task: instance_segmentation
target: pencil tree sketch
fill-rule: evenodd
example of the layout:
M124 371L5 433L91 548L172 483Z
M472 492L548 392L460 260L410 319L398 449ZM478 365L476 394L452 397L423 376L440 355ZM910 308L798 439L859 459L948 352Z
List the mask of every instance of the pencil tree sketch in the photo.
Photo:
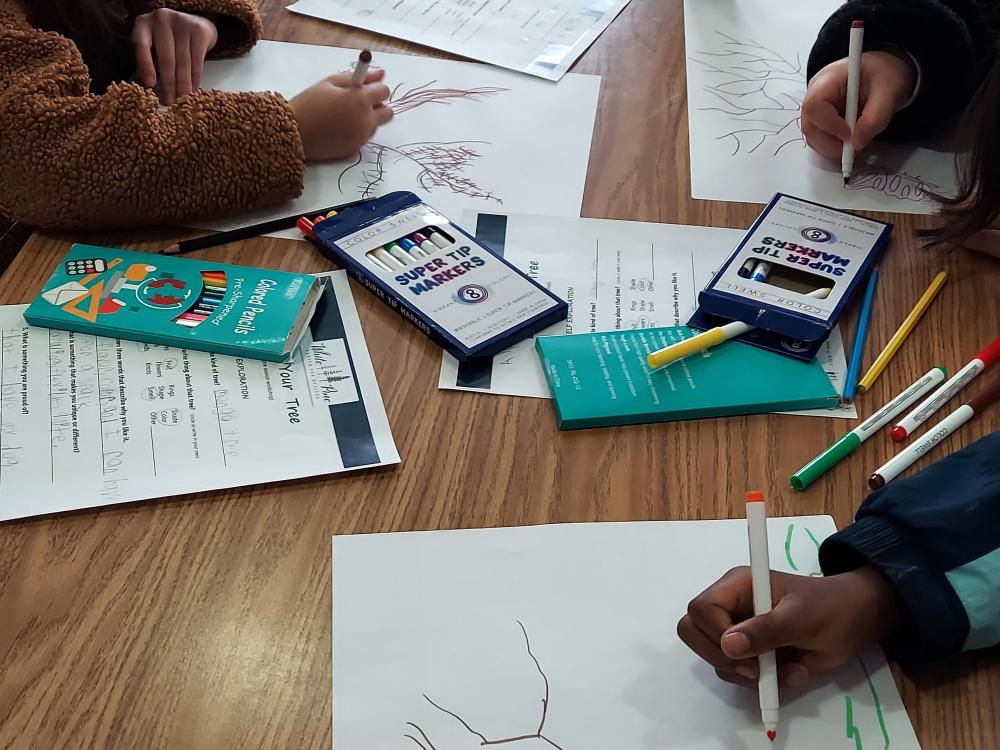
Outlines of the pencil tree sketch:
M461 725L469 734L478 739L480 746L485 747L503 745L515 745L532 741L539 741L557 750L566 750L545 734L545 726L548 715L550 691L549 681L538 659L532 651L529 637L526 629L521 620L516 620L522 633L527 654L541 678L543 685L540 716L536 726L533 722L529 731L509 737L493 738L473 727L455 710L447 708L424 694L425 701L437 711L449 717ZM414 722L407 722L407 729L404 734L404 738L409 739L422 750L444 750L435 746L421 726Z
M805 76L800 55L788 56L748 38L744 41L717 31L718 48L696 51L689 57L690 61L701 66L709 77L703 88L713 102L712 106L700 107L700 111L716 111L725 115L726 125L715 139L728 144L732 156L765 150L775 156L787 147L805 147L800 130L800 109L805 90Z
M414 171L416 184L426 190L444 188L455 194L503 203L499 197L477 183L467 172L482 155L482 148L492 145L488 141L464 140L460 141L428 141L407 143L395 146L371 141L359 154L356 160L344 168L338 177L338 186L343 190L344 180L360 167L362 177L359 192L361 198L371 197L384 180L388 169L409 168ZM483 87L471 89L455 89L436 86L437 81L431 81L423 85L406 89L404 84L397 85L391 93L389 104L397 117L406 112L428 105L450 105L460 102L477 102L509 90L497 87Z

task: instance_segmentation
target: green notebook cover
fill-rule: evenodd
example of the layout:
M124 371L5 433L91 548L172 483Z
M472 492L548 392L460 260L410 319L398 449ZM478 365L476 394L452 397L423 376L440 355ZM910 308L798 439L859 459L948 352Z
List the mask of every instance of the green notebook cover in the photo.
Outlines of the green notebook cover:
M38 297L25 312L25 320L32 325L280 362L288 359L305 332L321 293L321 281L314 276L79 244L74 244Z
M649 353L699 333L685 326L612 332L539 337L536 344L554 401L559 429L573 429L746 414L835 407L838 397L819 361L803 362L733 341L652 371L645 362Z

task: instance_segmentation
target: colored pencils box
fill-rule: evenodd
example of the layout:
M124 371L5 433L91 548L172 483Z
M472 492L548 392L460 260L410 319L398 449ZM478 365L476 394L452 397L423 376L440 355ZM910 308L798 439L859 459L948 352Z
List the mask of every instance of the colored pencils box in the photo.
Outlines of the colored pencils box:
M32 325L273 361L287 361L305 333L322 290L322 282L315 276L76 244L48 281L41 295L26 309L25 320Z
M536 343L553 397L560 430L815 408L832 408L840 400L819 362L802 362L734 341L654 371L645 361L649 353L693 336L696 332L686 326L640 330L539 337Z

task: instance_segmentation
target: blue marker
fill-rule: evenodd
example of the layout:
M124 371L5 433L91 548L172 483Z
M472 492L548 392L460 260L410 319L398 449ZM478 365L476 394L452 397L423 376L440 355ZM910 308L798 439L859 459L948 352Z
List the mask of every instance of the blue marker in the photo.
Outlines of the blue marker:
M848 405L852 403L856 390L867 332L869 327L877 283L878 275L877 267L871 270L860 311L853 344L853 349L845 380L842 402Z
M427 254L423 252L415 242L408 238L403 238L398 241L399 246L407 253L414 257L427 257Z
M769 261L760 261L754 269L751 275L750 280L757 282L765 282L773 265Z

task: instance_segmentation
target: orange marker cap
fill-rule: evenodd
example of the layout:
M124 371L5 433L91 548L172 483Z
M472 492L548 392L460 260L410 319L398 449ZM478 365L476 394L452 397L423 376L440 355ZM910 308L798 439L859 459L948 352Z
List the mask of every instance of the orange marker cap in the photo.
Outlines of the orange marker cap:
M759 491L749 491L746 496L746 503L757 502L764 502L764 497L763 492Z

